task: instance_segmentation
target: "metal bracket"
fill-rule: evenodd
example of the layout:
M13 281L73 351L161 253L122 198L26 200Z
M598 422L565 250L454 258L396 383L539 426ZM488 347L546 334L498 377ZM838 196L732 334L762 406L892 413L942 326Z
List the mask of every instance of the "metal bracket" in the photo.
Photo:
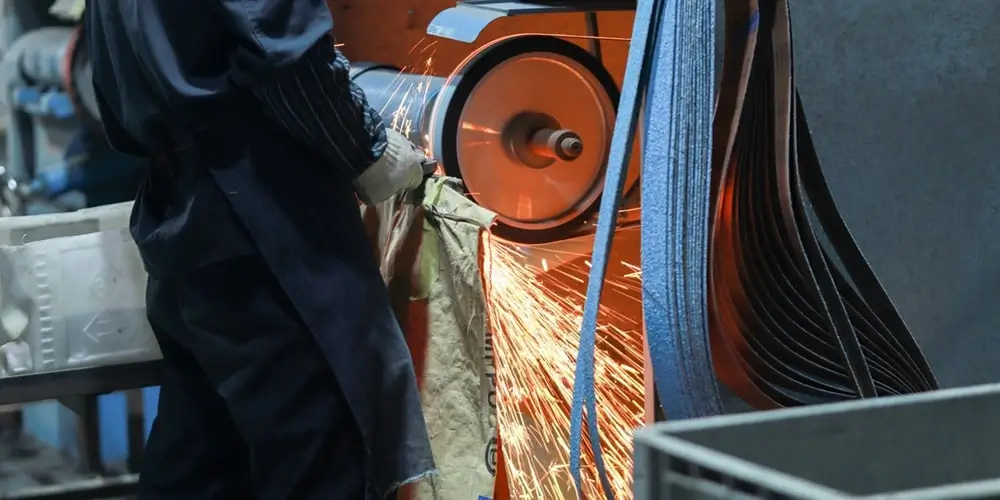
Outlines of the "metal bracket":
M531 2L487 0L467 0L438 13L428 26L427 31L429 35L467 43L473 43L487 25L502 17L563 13L613 11L626 11L635 10L636 0L584 0L572 1L542 0Z

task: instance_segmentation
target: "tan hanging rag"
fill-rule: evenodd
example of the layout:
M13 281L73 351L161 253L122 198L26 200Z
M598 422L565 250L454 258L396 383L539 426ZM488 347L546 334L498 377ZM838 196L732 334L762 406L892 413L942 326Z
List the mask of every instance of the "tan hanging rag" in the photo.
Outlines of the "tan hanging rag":
M460 181L437 176L427 181L422 192L407 193L373 208L362 208L363 214L397 315L412 353L435 458L440 474L412 488L403 497L412 500L474 500L492 496L496 469L496 424L492 339L488 332L481 269L481 231L492 224L496 215L465 198Z

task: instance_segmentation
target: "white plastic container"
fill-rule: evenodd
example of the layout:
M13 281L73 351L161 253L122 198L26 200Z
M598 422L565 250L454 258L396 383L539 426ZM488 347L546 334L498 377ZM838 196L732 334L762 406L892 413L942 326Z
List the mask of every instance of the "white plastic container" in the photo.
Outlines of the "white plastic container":
M0 361L5 376L151 360L161 356L145 314L144 301L146 278L137 250L128 233L128 219L132 204L124 203L70 213L8 218L0 218Z

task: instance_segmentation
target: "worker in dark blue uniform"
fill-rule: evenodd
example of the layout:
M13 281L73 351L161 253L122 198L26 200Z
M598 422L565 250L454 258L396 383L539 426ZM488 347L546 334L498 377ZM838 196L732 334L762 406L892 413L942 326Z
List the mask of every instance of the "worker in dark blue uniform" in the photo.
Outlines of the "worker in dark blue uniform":
M107 135L116 149L149 159L150 171L133 207L131 229L148 272L147 310L165 359L166 374L140 477L140 499L324 500L385 499L400 486L435 472L412 364L360 219L356 196L371 204L422 183L422 157L403 136L388 129L348 77L348 63L335 49L329 34L333 21L324 0L90 0L85 14L100 108Z

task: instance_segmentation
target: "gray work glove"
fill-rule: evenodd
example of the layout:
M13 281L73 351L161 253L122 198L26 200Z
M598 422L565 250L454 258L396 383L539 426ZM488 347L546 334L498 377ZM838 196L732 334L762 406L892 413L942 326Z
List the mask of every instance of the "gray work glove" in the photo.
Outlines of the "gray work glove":
M374 205L390 198L402 191L419 187L425 176L425 166L427 159L407 138L398 132L387 129L388 143L387 148L380 159L366 169L354 182L359 198L368 205Z

